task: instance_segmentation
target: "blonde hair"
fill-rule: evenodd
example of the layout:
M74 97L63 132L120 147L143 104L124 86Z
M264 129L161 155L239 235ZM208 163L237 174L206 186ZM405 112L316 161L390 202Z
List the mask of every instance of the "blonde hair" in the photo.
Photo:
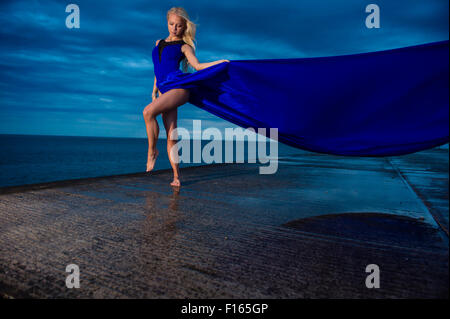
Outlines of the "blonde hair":
M195 43L194 45L196 30L196 24L191 21L185 9L181 7L172 7L167 13L167 20L169 19L169 15L174 14L180 17L184 20L186 24L186 28L185 30L182 38L184 42L190 45L194 50L195 52ZM188 68L189 64L190 65L185 56L182 60L182 68L184 72L187 72Z

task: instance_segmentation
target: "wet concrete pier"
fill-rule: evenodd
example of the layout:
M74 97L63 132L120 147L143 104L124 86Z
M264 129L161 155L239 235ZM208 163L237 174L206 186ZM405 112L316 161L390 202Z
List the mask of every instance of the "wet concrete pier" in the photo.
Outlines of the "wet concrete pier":
M171 170L4 188L0 189L0 295L7 298L337 298L448 298L448 223L448 149L434 149L409 155L383 158L356 158L299 152L280 158L278 172L272 175L259 175L259 164L220 164L182 169L183 187L179 190L170 188ZM65 267L74 263L80 268L80 288L67 289ZM376 264L380 270L380 288L366 288L366 269L368 264Z

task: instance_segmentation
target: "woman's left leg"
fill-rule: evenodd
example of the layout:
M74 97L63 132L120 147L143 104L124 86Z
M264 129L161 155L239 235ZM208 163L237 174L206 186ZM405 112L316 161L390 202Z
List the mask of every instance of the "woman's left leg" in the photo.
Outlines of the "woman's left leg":
M156 118L156 116L164 112L167 112L186 103L189 99L189 90L185 89L173 89L160 96L143 109L143 114L146 125L149 145L147 167L147 172L153 169L158 153L156 146L156 142L159 134L159 127Z

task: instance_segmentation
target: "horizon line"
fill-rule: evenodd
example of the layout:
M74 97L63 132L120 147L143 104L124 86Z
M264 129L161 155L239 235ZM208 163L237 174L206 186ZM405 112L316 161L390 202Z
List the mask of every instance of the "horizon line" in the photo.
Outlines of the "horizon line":
M0 133L0 135L5 135L26 136L37 136L58 137L76 137L97 138L102 138L131 139L149 139L146 137L129 137L101 136L81 135L67 135L47 134L33 134L13 133ZM165 136L161 136L157 138L160 139L167 139L167 137ZM202 140L206 141L210 141L213 139L199 139ZM219 140L224 140L226 141L230 139L216 139ZM270 138L263 136L262 137L270 140ZM189 139L193 140L193 137ZM234 140L232 141L236 140L238 139L232 139Z

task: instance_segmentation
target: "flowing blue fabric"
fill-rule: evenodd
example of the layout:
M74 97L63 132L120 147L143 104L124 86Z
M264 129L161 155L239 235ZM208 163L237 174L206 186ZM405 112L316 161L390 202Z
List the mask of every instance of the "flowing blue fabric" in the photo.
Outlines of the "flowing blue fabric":
M250 60L234 60L216 65L194 73L184 73L173 68L158 80L158 86L163 93L174 88L188 88L190 92L190 103L224 119L245 128L265 128L269 138L269 128L278 128L278 141L288 145L314 152L352 156L389 156L407 154L449 143L449 40L427 44L377 52L339 56L312 58Z

